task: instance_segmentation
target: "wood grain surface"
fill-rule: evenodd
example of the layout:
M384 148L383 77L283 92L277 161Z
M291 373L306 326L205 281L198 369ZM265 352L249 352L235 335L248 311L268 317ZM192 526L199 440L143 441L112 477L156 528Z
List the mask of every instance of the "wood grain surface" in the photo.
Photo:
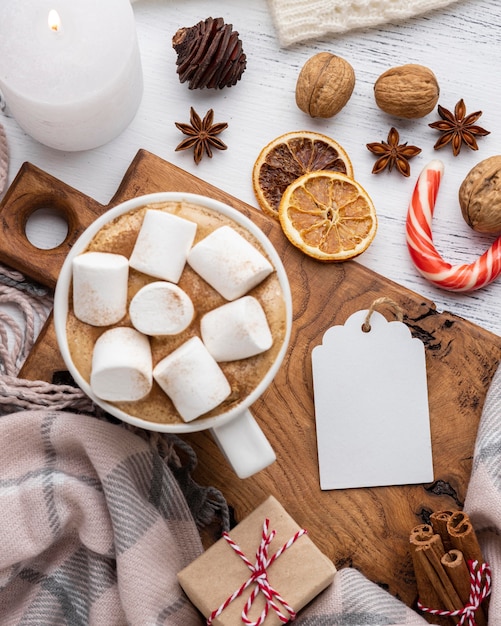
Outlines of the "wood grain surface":
M141 149L130 166L110 204L104 207L29 164L23 167L0 206L0 262L16 262L25 273L52 287L57 276L57 268L80 230L99 213L127 198L156 191L187 191L204 194L226 202L253 219L271 239L282 258L291 283L294 317L290 349L274 382L251 409L276 450L277 462L253 477L240 481L230 470L208 431L184 436L198 454L197 481L220 488L239 521L272 493L301 525L307 527L314 542L340 567L353 566L412 607L417 596L408 545L408 533L413 526L426 520L433 511L463 507L477 428L488 387L501 357L501 338L449 313L437 313L432 302L352 261L341 264L322 264L303 255L287 242L278 224L259 211L156 156ZM376 297L389 296L405 311L404 323L425 344L435 478L433 484L321 492L319 486L310 353L330 326L343 323L356 310L368 308ZM60 199L64 210L70 213L78 206L78 216L66 241L55 251L34 250L25 242L13 215L20 205L35 206L40 193ZM51 380L53 372L62 369L50 318L20 374L28 378ZM16 241L15 246L6 245L7 239Z

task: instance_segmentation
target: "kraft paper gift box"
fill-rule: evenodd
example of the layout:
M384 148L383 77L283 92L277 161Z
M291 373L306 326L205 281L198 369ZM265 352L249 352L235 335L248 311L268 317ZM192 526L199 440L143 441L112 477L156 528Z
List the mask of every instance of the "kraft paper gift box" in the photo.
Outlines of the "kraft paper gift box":
M334 565L304 533L292 541L295 535L303 531L275 498L271 496L228 533L230 539L254 567L256 563L256 556L265 533L265 520L269 520L267 532L277 532L269 544L267 555L268 560L279 551L281 552L266 569L267 578L272 589L277 592L287 605L296 613L332 583L336 570ZM222 606L252 577L252 571L231 544L223 537L178 574L178 581L191 601L207 619ZM242 623L242 611L252 594L257 594L248 613L249 620L258 620L267 602L262 592L257 593L257 583L254 581L237 597L226 605L224 609L212 622L212 626L236 626ZM275 611L270 607L266 619L262 623L266 626L283 624ZM283 615L290 616L281 603L275 600ZM288 547L281 551L282 546L289 543Z

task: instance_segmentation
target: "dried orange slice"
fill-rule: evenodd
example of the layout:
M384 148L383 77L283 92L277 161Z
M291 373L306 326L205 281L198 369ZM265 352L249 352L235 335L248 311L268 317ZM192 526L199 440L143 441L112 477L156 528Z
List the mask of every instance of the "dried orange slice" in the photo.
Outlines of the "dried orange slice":
M377 230L377 218L374 205L369 195L357 181L339 172L317 171L303 175L288 186L282 197L279 207L279 218L283 231L291 243L308 255L322 261L344 261L357 256L366 250L374 238Z
M352 177L354 172L348 155L341 145L329 137L319 133L308 131L295 131L279 136L273 140L262 149L254 165L252 176L254 192L261 208L268 214L277 219L280 200L287 187L295 180L310 171L325 170L342 172Z

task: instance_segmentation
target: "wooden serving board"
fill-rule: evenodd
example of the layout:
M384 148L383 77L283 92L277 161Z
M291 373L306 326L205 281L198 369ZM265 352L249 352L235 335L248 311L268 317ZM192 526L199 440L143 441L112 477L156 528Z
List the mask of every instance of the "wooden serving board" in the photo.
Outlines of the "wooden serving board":
M277 248L287 270L293 294L294 321L290 349L274 382L252 410L276 451L278 462L246 481L238 479L229 468L209 433L203 432L184 436L196 451L199 461L195 476L199 483L216 486L223 492L238 522L272 493L299 523L308 529L312 540L340 567L353 566L412 607L417 597L407 535L413 526L427 520L431 511L462 508L471 469L474 443L486 393L501 356L501 338L449 313L437 314L433 303L352 261L341 264L323 264L307 257L287 243L278 223L248 205L146 151L139 151L109 205L103 206L32 165L24 164L0 206L0 261L53 288L62 263L73 242L91 221L111 206L135 196L156 191L187 191L209 195L240 210L262 228ZM366 309L381 295L393 299L405 312L404 320L414 335L425 342L435 477L433 484L321 492L319 485L310 352L330 326L343 323L355 310ZM69 235L63 244L52 251L35 249L24 236L24 224L35 209L52 205L60 210L69 222ZM51 381L53 373L63 369L50 318L20 373L20 377Z

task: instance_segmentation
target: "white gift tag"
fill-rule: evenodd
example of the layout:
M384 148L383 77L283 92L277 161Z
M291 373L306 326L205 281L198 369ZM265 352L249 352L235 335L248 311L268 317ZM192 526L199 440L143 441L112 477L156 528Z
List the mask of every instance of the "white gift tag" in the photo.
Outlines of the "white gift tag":
M333 326L323 335L323 343L312 350L313 382L321 490L425 483L433 481L433 469L424 345L419 339L413 338L406 325L398 321L388 322L384 316L374 310L370 317L370 330L366 333L362 328L369 311L358 311L349 317L344 326Z

